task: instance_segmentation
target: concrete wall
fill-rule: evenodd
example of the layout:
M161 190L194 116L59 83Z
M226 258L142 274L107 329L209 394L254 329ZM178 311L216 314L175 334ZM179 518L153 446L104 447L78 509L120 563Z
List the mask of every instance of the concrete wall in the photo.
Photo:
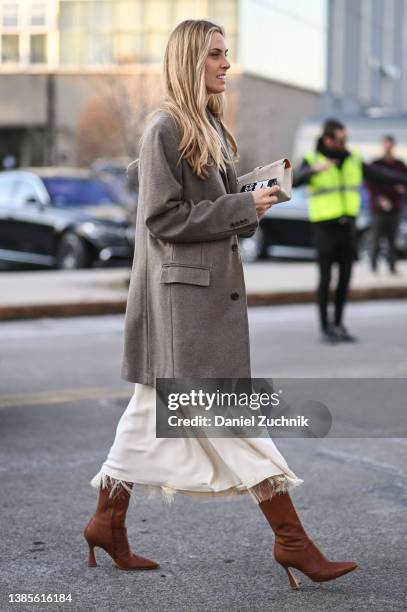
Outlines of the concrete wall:
M79 163L85 165L97 156L125 156L136 157L138 153L138 141L146 115L158 106L162 93L160 71L144 73L115 74L95 73L81 74L56 74L55 79L55 163L67 165ZM227 98L228 102L227 122L237 139L241 158L238 168L240 173L284 156L290 156L295 132L298 125L304 118L319 111L320 95L298 88L277 83L255 76L235 74L228 82ZM22 128L34 125L47 129L47 98L46 75L3 75L0 79L0 128L13 126Z
M46 75L35 75L11 74L11 75L0 75L0 127L18 127L22 125L28 126L43 125L46 120L46 106L45 102L46 94Z
M239 93L237 135L241 159L239 165L239 172L243 173L258 165L263 165L284 157L291 157L294 138L297 128L303 119L320 111L321 98L320 94L299 88L288 86L250 75L242 75L238 87Z

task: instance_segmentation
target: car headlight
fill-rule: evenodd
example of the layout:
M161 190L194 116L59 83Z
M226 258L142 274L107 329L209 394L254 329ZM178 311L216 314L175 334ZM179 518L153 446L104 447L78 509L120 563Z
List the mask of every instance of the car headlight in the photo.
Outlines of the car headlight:
M81 225L81 229L83 233L92 238L98 239L105 238L113 237L115 238L119 237L126 238L126 228L120 227L107 227L102 224L91 222L86 222Z

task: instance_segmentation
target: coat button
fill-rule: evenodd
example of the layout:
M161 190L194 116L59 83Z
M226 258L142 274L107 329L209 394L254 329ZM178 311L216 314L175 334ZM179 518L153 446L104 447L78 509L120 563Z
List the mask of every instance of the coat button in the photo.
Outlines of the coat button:
M232 251L236 251L238 250L238 246L235 242L232 246Z
M237 300L239 298L239 294L237 292L233 292L235 293L232 293L230 297L231 297L232 300Z

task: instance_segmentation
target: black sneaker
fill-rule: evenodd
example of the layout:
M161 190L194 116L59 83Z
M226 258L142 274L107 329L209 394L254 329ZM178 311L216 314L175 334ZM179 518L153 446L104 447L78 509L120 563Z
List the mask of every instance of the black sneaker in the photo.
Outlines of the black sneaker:
M338 342L339 341L348 342L357 342L357 338L356 337L351 335L346 328L342 325L333 325L333 330L337 337Z
M326 343L330 344L334 344L338 343L339 340L337 334L332 326L328 326L327 328L321 328L321 339Z

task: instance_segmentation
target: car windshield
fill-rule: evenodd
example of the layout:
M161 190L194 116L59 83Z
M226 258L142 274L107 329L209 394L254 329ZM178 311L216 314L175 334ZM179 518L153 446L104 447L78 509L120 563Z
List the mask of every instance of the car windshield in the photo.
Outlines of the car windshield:
M53 204L59 207L64 207L120 203L121 199L120 194L116 192L113 186L99 179L95 178L57 177L53 178L44 178L42 179L47 189Z

